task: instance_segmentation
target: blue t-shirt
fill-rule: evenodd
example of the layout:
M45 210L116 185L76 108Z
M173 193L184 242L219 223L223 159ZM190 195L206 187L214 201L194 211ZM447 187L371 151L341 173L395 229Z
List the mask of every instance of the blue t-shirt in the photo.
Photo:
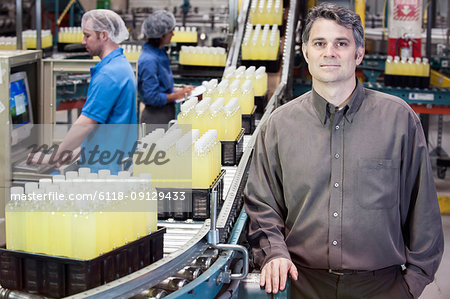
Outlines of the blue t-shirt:
M167 104L167 94L173 93L174 89L174 81L169 59L164 49L156 48L145 43L138 60L138 89L140 97L143 99L144 104L156 107L160 107Z
M86 102L82 109L81 114L99 122L94 131L83 141L81 162L82 166L91 168L91 172L96 172L100 169L110 169L111 173L116 173L121 170L121 159L130 156L132 148L137 139L136 81L134 73L129 62L123 54L123 49L120 48L113 51L105 57L96 65L90 69L91 77Z

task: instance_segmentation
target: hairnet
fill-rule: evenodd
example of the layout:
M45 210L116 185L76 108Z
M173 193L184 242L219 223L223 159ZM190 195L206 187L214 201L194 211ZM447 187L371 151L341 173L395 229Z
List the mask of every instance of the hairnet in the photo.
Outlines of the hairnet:
M165 34L172 30L175 26L176 21L173 14L164 10L158 10L148 16L143 23L142 28L142 33L148 38L157 38L161 37Z
M91 30L101 32L106 31L111 41L118 44L124 41L129 37L129 33L122 18L116 13L110 10L104 9L98 9L94 10L90 10L83 15L81 25L83 29Z

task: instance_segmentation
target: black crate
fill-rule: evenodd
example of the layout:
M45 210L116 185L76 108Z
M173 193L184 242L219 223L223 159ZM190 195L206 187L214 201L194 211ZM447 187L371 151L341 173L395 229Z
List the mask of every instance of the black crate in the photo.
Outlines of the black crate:
M255 104L256 108L255 112L260 115L264 114L264 110L266 106L268 101L267 98L267 92L265 95L261 96L255 96Z
M122 277L147 266L163 257L163 238L166 228L160 228L155 232L93 259L85 260L16 251L0 248L0 283L3 288L27 292L57 298L73 295L98 286Z
M257 106L254 106L254 108L251 114L243 114L242 117L242 128L244 129L244 133L245 135L249 135L253 134L255 127L255 112L257 108Z
M277 60L241 60L241 65L243 65L247 67L254 66L257 68L264 66L266 67L266 72L275 73L279 71L281 62L280 53Z
M198 42L174 42L171 46L171 51L180 51L182 46L197 46L198 44Z
M158 219L164 220L169 218L173 218L176 220L185 220L189 219L198 220L204 220L210 218L210 196L212 191L217 188L218 204L219 207L223 201L223 181L225 170L222 170L221 172L214 181L209 188L205 189L169 188L156 188L158 192L162 192L168 194L172 194L177 191L180 195L183 191L185 196L184 200L164 200L158 201Z
M225 166L233 166L238 164L242 156L243 152L243 141L244 131L243 128L235 141L221 141L221 157L222 165Z

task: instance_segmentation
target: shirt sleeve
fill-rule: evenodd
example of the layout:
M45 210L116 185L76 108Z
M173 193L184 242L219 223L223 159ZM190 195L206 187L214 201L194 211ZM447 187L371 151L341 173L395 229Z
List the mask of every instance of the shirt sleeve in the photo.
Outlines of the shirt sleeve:
M143 60L138 68L138 88L139 94L145 104L157 107L163 106L167 104L167 96L165 92L160 92L159 85L158 73L156 61L148 60Z
M83 106L81 114L97 121L98 123L103 124L107 121L109 115L120 95L121 91L121 86L118 81L116 83L112 77L105 73L99 73L96 77L90 84L88 93L85 105Z
M255 146L249 175L244 194L244 204L245 210L249 218L249 225L247 238L253 250L254 257L254 261L262 267L271 260L275 258L284 258L291 259L285 241L285 227L284 220L286 217L286 208L284 200L280 162L278 158L277 139L275 132L269 126L263 126L257 137Z
M426 142L419 119L414 114L410 131L404 146L405 159L402 166L402 175L405 179L403 182L406 199L409 199L409 205L400 206L402 214L406 215L402 228L404 237L406 260L404 278L412 295L416 298L421 294L426 285L433 281L435 272L436 272L442 257L444 244L441 217Z

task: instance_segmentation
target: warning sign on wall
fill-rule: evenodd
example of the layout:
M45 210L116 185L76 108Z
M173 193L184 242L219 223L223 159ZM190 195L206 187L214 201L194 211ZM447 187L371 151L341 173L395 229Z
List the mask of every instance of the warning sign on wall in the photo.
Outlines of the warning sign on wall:
M415 21L419 19L420 15L420 0L394 0L394 7L393 13L394 11L393 19L395 20L408 21Z

